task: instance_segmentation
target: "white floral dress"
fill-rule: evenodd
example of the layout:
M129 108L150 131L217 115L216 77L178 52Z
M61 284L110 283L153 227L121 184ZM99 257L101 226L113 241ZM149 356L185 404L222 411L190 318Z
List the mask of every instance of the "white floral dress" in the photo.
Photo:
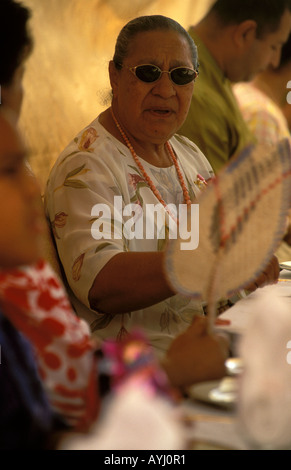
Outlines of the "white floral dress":
M186 329L195 315L203 312L199 302L178 295L145 309L115 316L94 311L89 306L88 293L97 274L112 257L121 252L142 252L164 250L165 240L154 230L154 236L139 237L136 230L136 237L131 237L132 219L125 215L125 209L134 203L135 215L139 221L143 218L143 228L147 223L147 206L160 204L137 167L128 148L106 131L97 118L74 139L59 156L52 169L47 185L45 197L46 212L53 231L59 256L65 273L70 297L78 315L83 318L90 324L93 334L101 338L119 338L134 328L142 328L153 346L161 353L166 350L173 337ZM213 176L212 168L197 146L184 137L175 135L170 141L176 155L192 201L204 185L199 176L207 180ZM159 168L141 160L146 171L167 204L183 205L183 194L174 166L167 168ZM163 208L164 216L165 234L170 223L168 214ZM98 210L103 207L104 213Z

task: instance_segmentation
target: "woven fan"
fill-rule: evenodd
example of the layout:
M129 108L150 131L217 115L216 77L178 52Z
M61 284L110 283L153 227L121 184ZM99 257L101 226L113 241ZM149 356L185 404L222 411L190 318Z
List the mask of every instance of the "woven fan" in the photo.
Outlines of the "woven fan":
M228 298L254 281L265 268L281 241L286 227L286 220L291 203L291 154L289 140L285 139L274 148L259 146L246 148L240 155L224 168L199 197L199 244L197 249L189 251L181 248L183 241L179 236L169 242L166 255L166 270L169 281L176 290L185 295L206 301L212 309L212 318L216 314L215 305L223 298Z

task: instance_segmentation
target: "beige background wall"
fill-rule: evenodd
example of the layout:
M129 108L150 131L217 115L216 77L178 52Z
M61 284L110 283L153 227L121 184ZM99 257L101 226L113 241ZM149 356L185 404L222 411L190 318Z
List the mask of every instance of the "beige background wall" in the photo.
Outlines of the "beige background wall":
M25 95L20 122L20 126L30 151L31 164L43 187L46 181L50 166L67 143L104 108L110 91L107 72L108 62L112 58L116 37L123 25L131 18L145 14L163 14L174 18L186 28L198 20L205 12L213 0L23 0L23 3L33 10L31 25L35 41L35 48L28 62L24 81Z

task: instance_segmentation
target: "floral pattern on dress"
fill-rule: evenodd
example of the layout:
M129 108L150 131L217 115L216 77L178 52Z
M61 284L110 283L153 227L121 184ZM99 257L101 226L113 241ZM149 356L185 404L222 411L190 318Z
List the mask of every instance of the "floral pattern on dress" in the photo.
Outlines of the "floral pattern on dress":
M183 198L183 194L181 186L177 178L176 169L172 166L167 173L163 173L158 169L150 169L151 173L154 178L158 183L156 187L160 194L163 200L167 200L167 195L169 191L173 199L179 203L182 198Z
M74 262L72 268L72 274L73 280L77 282L80 278L81 276L81 272L83 264L85 253L82 253Z
M72 170L66 175L63 184L55 189L55 191L57 191L63 187L70 187L76 189L84 189L88 188L88 186L83 180L72 178L78 175L79 176L80 176L90 171L90 170L85 168L85 164L83 164L83 165Z
M58 229L64 228L67 222L67 220L68 214L63 211L61 211L56 214L53 221L50 221L50 223L52 230L53 234L55 237L56 238L60 238L57 232L56 228L60 228Z
M143 176L142 176L140 172L137 168L133 167L130 168L132 168L137 172L135 173L128 173L128 180L130 191L134 193L131 197L130 199L131 203L137 204L141 206L142 208L143 204L143 199L140 193L140 189L143 188L147 188L149 187Z
M191 301L189 298L180 296L179 297L175 296L170 298L165 301L166 308L161 315L160 319L160 323L161 331L167 330L168 335L172 333L171 329L171 325L174 324L178 325L179 323L184 322L187 324L189 324L193 315L197 314L197 310L194 310L191 306ZM203 312L201 309L201 315Z
M86 129L81 136L80 141L78 145L79 150L84 150L90 152L91 152L95 149L89 146L91 145L95 142L98 137L98 134L95 128L91 127L87 129Z

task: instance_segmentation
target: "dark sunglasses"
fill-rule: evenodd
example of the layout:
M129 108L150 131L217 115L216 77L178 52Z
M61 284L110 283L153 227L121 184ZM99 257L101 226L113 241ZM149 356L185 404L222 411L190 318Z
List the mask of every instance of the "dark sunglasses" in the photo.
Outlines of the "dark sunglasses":
M172 82L176 85L182 86L188 84L197 78L198 74L198 71L187 67L176 67L169 71L163 71L158 67L154 65L150 64L145 64L132 67L128 67L131 72L140 80L147 83L152 83L160 79L161 75L164 73L168 73Z

